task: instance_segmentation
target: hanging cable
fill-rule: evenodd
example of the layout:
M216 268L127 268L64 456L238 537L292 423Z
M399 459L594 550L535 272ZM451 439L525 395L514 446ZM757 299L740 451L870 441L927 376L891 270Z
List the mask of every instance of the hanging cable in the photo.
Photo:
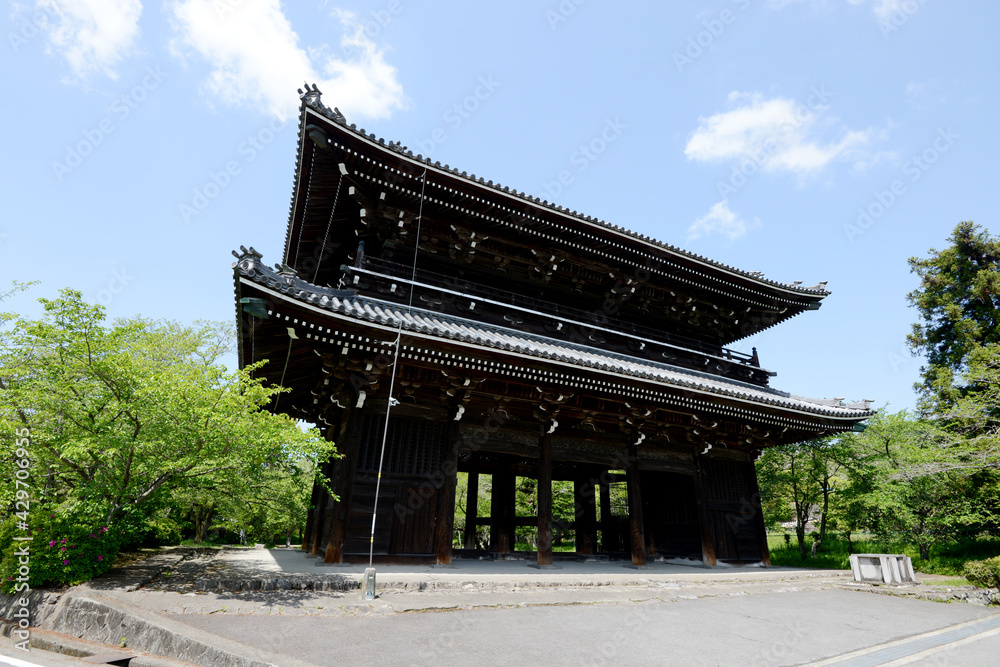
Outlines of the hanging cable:
M280 388L284 389L284 381L286 372L289 364L293 341L299 338L296 335L293 328L289 327L287 330L289 337L289 342L286 357L279 384ZM278 405L280 401L281 393L279 392L276 397L274 411L277 412Z
M373 510L370 539L369 568L372 568L375 530L377 515L378 502L389 423L390 411L394 401L393 394L395 377L401 345L401 336L404 318L400 317L395 344L395 353L390 375L389 398L387 402L379 461ZM422 182L418 212L416 233L412 265L411 282L415 281L416 268L420 237L427 171L425 167L422 177ZM411 287L408 298L407 313L412 311L413 291Z
M333 220L344 176L344 165L341 163L341 174L339 178L334 200L326 229L320 249L319 255L316 259L316 269L311 283L316 284L317 279L320 267L324 257L325 250Z

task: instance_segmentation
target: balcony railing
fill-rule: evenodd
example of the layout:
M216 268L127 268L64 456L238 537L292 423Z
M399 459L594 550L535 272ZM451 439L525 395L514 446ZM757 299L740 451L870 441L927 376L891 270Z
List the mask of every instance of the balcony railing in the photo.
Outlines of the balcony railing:
M665 332L607 315L600 310L588 311L559 304L420 269L415 271L410 267L383 259L364 256L359 266L343 268L348 271L380 277L388 277L416 288L424 288L495 304L524 312L533 312L592 330L621 335L638 342L643 342L675 348L681 351L693 351L717 359L749 367L760 368L753 361L753 356L742 352L710 345L694 339Z

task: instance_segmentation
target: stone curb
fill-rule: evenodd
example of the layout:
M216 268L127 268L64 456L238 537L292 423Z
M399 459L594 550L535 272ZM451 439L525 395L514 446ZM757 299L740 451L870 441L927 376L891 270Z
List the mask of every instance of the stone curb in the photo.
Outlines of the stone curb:
M193 550L187 549L172 549L154 554L123 568L113 568L98 578L81 584L76 590L89 590L93 591L116 590L127 592L133 592L149 584L166 570L174 567L192 555Z
M199 665L223 665L230 667L304 667L305 663L286 656L275 655L228 640L120 601L66 594L61 602L59 611L48 620L46 629L67 635L119 647L124 636L127 647L155 655L183 660Z
M32 649L74 657L87 657L100 654L125 653L136 656L130 660L130 667L196 667L193 663L154 655L144 654L137 655L135 651L117 646L112 646L65 635L54 631L37 628L32 628L29 645ZM3 624L2 635L9 636L11 625Z
M960 586L947 590L928 589L918 584L890 585L864 584L851 581L847 583L838 583L834 584L838 589L901 597L907 597L942 603L961 602L982 606L1000 606L1000 589L980 589L973 586Z
M682 585L696 583L682 579L638 579L618 580L589 578L573 580L491 580L450 578L446 579L426 579L404 580L396 579L390 574L377 581L376 590L381 592L396 591L414 591L471 589L483 591L517 589L544 589L604 587L612 586L643 587L656 587L668 583ZM228 578L199 578L194 581L192 590L202 592L257 592L282 591L347 592L361 589L361 575L352 574L323 577L287 575L280 577ZM850 571L832 573L790 573L782 578L789 581L805 579L850 577ZM738 584L742 579L708 577L696 580L700 584L725 583Z

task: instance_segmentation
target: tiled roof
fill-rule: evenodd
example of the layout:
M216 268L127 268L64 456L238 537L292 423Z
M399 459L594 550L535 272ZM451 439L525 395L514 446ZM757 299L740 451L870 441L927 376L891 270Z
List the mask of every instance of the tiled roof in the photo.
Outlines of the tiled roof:
M239 260L233 265L240 276L297 301L359 320L440 338L502 350L529 357L558 361L583 368L611 372L685 389L692 389L732 398L839 419L860 420L874 415L868 402L843 406L838 399L808 399L772 389L658 362L628 356L568 342L417 308L412 308L360 296L350 291L318 287L300 279L288 270L278 272L260 263L260 255L251 249L234 254Z
M830 294L824 281L812 286L802 286L797 282L785 283L765 278L760 271L746 271L683 249L673 245L610 223L508 187L467 173L414 153L397 142L388 141L349 123L339 109L327 107L321 100L321 93L315 85L310 88L307 84L305 92L298 90L304 106L311 109L345 129L376 144L383 149L395 152L410 159L447 172L482 187L488 187L502 194L513 196L558 213L571 216L581 221L602 227L621 235L633 238L675 254L715 267L761 284L807 295L826 296Z

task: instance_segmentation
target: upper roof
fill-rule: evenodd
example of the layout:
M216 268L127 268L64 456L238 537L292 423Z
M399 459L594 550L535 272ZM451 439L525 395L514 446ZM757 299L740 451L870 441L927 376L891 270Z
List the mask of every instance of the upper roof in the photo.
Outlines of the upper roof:
M806 287L797 282L786 283L766 278L760 271L746 271L596 218L457 169L414 153L397 142L387 141L349 123L338 109L325 106L317 86L307 87L305 91L299 90L302 106L300 122L297 180L306 177L303 150L307 137L307 126L320 120L327 129L333 129L361 143L388 165L404 162L444 181L447 185L460 188L475 195L504 200L528 217L532 214L544 216L550 224L552 220L599 237L614 247L647 254L662 260L664 256L671 258L695 277L721 282L738 289L769 296L783 302L812 307L829 294L825 281ZM297 181L293 194L284 250L285 262L294 265L292 244L297 223L301 225L302 203L297 200L304 184Z

